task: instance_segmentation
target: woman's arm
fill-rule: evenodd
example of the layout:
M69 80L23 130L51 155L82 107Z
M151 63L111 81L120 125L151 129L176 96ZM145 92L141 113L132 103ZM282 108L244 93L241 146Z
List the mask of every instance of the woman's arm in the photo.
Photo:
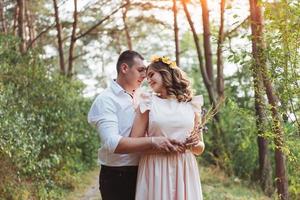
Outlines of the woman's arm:
M196 112L195 114L194 123L194 127L193 134L199 134L199 143L195 146L193 146L189 149L196 155L201 155L203 152L205 148L205 146L203 138L202 130L203 129L199 130L199 122L200 118L198 114Z
M149 115L149 110L148 110L143 113L141 113L139 106L137 109L137 113L135 117L132 129L130 135L130 137L145 137L145 133L146 133L148 127Z

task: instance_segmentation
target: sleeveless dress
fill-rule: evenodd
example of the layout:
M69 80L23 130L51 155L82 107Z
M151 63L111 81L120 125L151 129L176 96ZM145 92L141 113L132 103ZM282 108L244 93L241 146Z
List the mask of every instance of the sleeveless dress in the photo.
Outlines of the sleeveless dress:
M136 192L135 200L202 200L203 198L198 167L196 159L192 152L188 150L184 153L180 153L160 154L161 153L146 154L142 155L139 164ZM191 102L179 102L175 99L164 99L160 98L155 95L149 95L141 94L140 109L142 113L149 110L149 120L147 137L163 136L183 141L189 136L194 127L194 118L195 112L200 112L203 101L203 96L195 96Z

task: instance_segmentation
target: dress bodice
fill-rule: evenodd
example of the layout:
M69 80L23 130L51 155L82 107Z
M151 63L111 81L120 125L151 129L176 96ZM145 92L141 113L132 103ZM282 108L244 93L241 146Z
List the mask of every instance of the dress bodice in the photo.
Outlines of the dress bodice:
M140 103L140 109L142 113L149 109L148 136L163 136L181 141L184 141L194 128L194 122L195 112L200 112L203 101L202 96L197 96L193 97L192 101L188 102L179 102L174 98L167 99L163 99L153 94L149 94L147 95L143 94Z

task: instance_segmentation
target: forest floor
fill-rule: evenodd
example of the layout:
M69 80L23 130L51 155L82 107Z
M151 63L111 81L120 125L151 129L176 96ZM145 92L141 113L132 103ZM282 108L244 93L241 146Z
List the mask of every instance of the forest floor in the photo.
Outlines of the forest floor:
M204 200L268 200L272 199L263 195L261 191L257 185L250 184L235 177L229 177L225 175L222 171L214 167L200 167L200 173ZM66 200L101 200L100 194L98 188L98 180L99 170L97 167L95 170L88 172L82 176L80 183L75 190L71 192L67 195Z

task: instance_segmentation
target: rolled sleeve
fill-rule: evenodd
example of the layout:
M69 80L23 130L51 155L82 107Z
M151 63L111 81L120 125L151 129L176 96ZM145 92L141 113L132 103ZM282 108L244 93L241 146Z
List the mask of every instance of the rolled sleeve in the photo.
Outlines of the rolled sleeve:
M119 133L118 121L116 105L115 107L114 103L108 98L104 98L98 97L94 102L88 114L88 122L91 124L96 126L101 140L102 147L108 150L108 152L113 153L118 145L119 142L122 137Z

